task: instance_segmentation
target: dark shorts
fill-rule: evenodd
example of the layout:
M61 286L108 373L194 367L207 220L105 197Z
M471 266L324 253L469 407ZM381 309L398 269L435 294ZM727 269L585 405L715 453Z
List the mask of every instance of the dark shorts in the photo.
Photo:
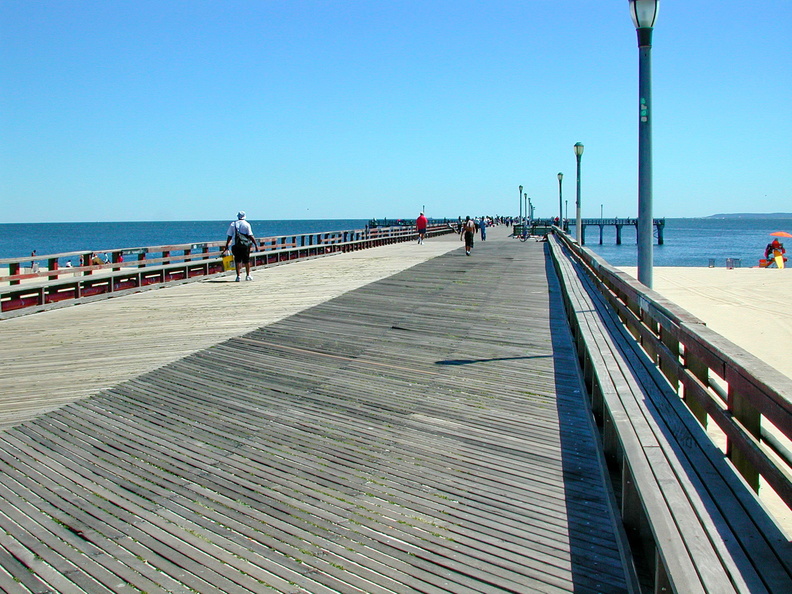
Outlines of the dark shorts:
M234 244L231 249L234 259L236 263L246 264L249 263L250 249L239 245Z
M465 240L466 247L468 246L472 247L473 246L474 238L474 232L466 231L464 236Z

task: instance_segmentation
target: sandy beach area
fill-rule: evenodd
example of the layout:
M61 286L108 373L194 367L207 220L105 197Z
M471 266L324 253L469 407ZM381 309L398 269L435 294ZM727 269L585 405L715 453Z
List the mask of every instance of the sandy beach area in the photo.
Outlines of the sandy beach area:
M656 267L653 272L654 290L705 322L707 326L759 358L786 375L792 378L792 281L792 269L724 268ZM636 268L622 267L620 269L635 277Z

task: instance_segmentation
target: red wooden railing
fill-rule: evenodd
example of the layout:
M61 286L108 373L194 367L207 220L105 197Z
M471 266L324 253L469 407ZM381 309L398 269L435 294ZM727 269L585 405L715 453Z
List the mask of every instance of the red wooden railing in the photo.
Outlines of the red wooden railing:
M10 313L34 307L41 309L59 302L140 289L152 285L175 281L186 281L194 278L223 273L222 252L226 241L116 249L106 251L109 262L93 263L94 252L83 251L37 256L32 262L48 262L47 269L25 272L22 265L31 261L31 257L0 259L0 266L7 265L10 273L0 278L0 317L7 317ZM414 227L397 226L358 230L338 231L258 238L259 250L251 254L252 266L256 267L337 253L364 249L401 242L415 240L416 234ZM434 225L427 228L427 236L433 236L454 232L449 225ZM77 257L81 266L59 268L59 260Z

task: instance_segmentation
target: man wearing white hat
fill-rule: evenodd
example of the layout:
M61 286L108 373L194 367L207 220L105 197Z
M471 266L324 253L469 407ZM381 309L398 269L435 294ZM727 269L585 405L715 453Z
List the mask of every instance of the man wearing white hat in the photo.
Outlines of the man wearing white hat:
M224 252L229 250L229 244L234 258L236 270L236 282L240 282L241 267L244 263L246 270L246 280L251 282L252 278L250 272L251 268L250 259L250 252L252 247L258 248L251 226L245 219L246 215L244 211L240 211L237 216L237 220L232 222L229 227L227 233L227 240Z

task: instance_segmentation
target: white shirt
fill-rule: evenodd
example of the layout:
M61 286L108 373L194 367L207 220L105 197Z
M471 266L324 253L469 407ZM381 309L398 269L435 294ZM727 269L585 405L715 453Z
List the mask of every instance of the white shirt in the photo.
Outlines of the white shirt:
M230 225L226 236L232 237L231 245L235 245L236 239L236 233L244 235L253 235L252 229L250 225L245 219L233 221Z

